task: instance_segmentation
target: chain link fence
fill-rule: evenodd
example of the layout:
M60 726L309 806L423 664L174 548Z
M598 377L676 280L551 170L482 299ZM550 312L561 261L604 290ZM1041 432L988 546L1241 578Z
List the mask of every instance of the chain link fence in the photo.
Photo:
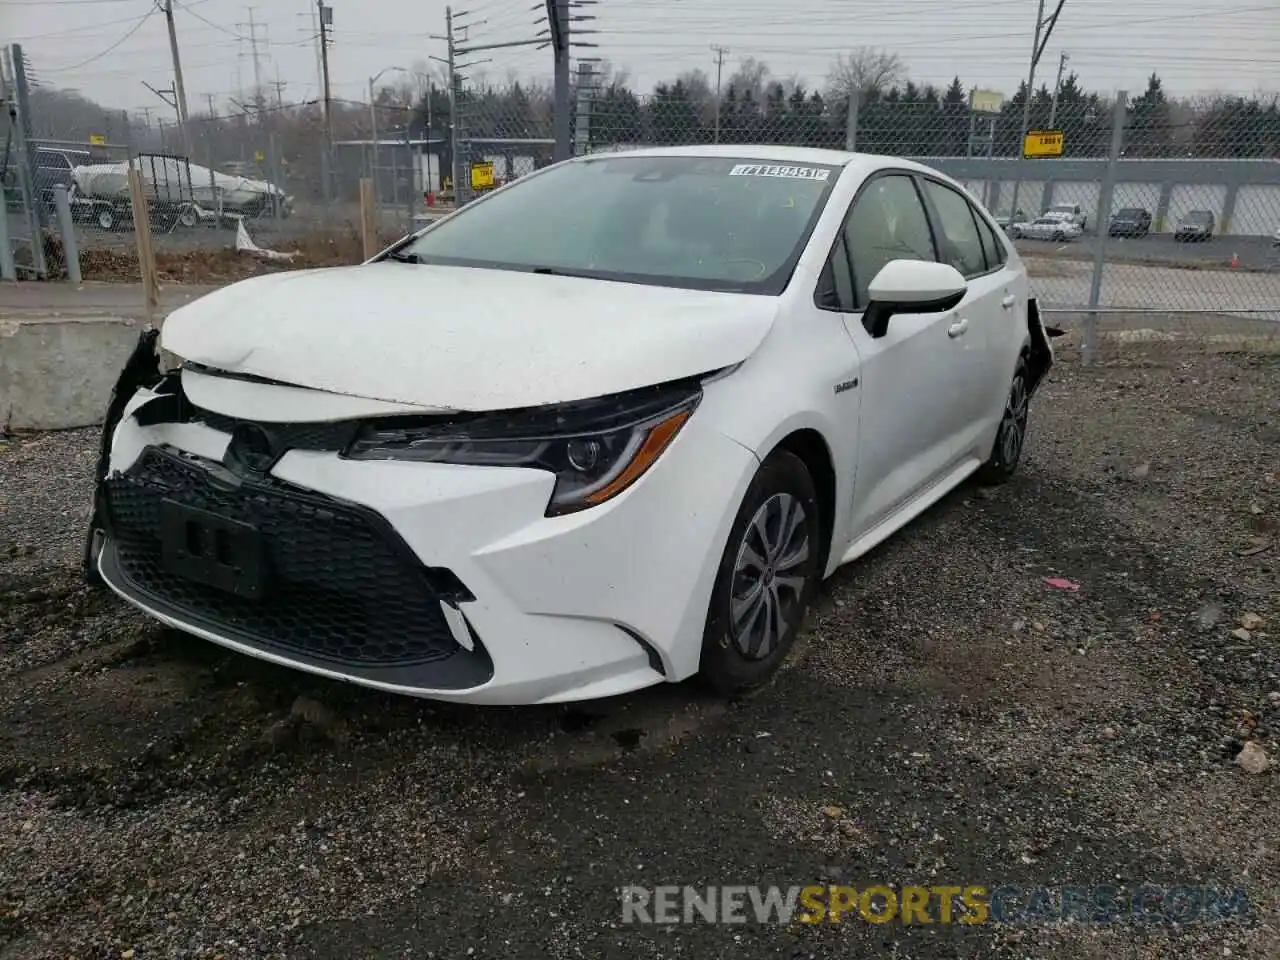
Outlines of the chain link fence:
M1033 103L1029 137L1022 141L1022 103L1007 103L997 112L977 112L962 93L940 103L877 97L831 98L774 88L761 101L728 94L718 104L695 101L676 85L642 98L618 88L602 91L591 104L585 143L588 151L702 143L787 145L844 149L916 159L956 178L997 216L1028 263L1047 309L1065 313L1138 312L1221 315L1280 321L1280 114L1239 108L1242 101L1227 100L1178 117L1169 105L1120 95L1111 102L1094 96L1059 105Z
M754 93L729 89L718 99L671 82L644 96L601 78L592 61L582 60L573 75L569 129L574 154L656 145L775 144L869 152L919 160L955 177L1000 220L1027 262L1043 305L1069 319L1109 312L1176 314L1273 322L1280 317L1280 108L1255 99L1217 97L1193 106L1167 102L1156 88L1136 98L1065 92L1061 99L1033 96L1025 141L1021 97L993 104L956 87L924 100L909 87L888 94L828 95L773 83ZM556 134L553 97L546 87L459 79L454 97L444 83L374 103L334 100L327 125L322 104L243 103L233 115L194 115L185 126L143 130L122 116L110 143L100 135L81 141L39 141L10 110L4 169L7 244L19 275L59 277L67 273L53 187L67 185L72 228L86 276L136 276L137 245L129 209L127 159L143 172L154 249L163 277L222 280L261 263L316 265L360 260L360 183L371 179L379 240L389 241L453 207L552 162ZM21 78L7 57L2 78L10 92Z

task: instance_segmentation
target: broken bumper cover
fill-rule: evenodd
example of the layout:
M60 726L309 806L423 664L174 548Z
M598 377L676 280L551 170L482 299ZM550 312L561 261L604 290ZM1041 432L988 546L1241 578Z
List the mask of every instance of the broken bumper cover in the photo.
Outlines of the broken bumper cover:
M121 597L170 626L265 660L391 692L474 703L516 704L593 699L689 676L697 670L707 606L720 554L702 546L725 543L736 506L757 464L751 452L715 432L699 430L695 418L643 479L613 501L566 517L544 517L554 477L540 470L342 459L337 453L292 449L257 483L221 475L229 434L198 421L140 424L135 414L150 398L144 389L113 432L109 470L98 490L105 516L93 552L102 578ZM163 511L192 509L255 527L273 580L259 599L190 581L172 571L172 542L166 552Z

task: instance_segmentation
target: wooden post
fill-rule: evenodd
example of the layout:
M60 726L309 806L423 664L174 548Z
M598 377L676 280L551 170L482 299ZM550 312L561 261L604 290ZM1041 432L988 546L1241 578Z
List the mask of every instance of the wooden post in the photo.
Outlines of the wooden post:
M153 248L147 199L140 168L130 163L129 180L132 214L139 260L140 272L143 287L147 322L149 326L154 324L159 311L159 286Z
M360 183L360 198L363 252L365 261L371 258L379 251L373 182L372 178L361 178Z

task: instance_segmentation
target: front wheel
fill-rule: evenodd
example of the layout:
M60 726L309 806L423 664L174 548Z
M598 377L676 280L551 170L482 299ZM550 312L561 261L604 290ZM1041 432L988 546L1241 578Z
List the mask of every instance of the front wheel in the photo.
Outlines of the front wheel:
M763 685L780 667L792 646L821 574L822 527L814 482L804 462L788 451L776 451L764 461L750 484L730 532L713 587L704 634L701 661L701 675L716 692L728 696Z
M116 220L112 211L108 208L100 208L96 215L96 221L99 228L105 231L112 231L116 224Z
M979 482L989 485L997 485L1008 481L1014 474L1020 462L1025 442L1029 415L1028 371L1024 357L1019 357L991 454L977 472Z

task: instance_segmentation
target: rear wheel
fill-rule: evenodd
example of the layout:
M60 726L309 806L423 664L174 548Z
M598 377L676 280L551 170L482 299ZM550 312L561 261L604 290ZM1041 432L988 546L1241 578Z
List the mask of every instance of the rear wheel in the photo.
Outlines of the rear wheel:
M99 228L105 231L112 231L117 223L113 212L108 208L104 208L99 209L96 215L96 221Z
M979 482L990 485L1003 484L1012 477L1020 462L1025 442L1029 415L1028 371L1024 357L1019 356L995 441L989 458L979 469L976 475Z
M704 634L701 661L702 677L721 695L731 695L762 685L777 671L790 650L820 576L820 560L824 553L815 485L803 461L788 451L777 451L764 461L750 485L733 524L714 584Z

